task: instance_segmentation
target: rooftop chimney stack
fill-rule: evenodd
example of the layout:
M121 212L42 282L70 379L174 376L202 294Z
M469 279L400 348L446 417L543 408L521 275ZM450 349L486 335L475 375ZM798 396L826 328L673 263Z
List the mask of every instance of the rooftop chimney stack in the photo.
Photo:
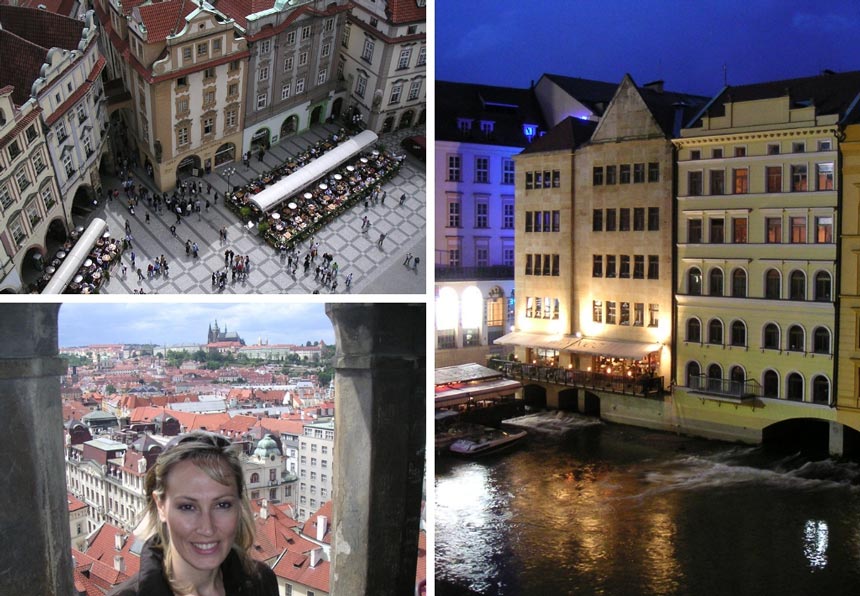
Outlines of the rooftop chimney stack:
M316 541L322 542L324 538L325 534L327 530L327 517L323 515L319 515L317 519L316 528Z

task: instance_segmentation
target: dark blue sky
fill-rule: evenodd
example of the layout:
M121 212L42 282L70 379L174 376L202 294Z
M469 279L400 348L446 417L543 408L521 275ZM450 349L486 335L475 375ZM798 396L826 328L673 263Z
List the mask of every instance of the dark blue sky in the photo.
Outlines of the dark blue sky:
M860 3L852 1L747 0L436 0L436 79L526 88L545 72L619 83L628 71L639 85L663 78L666 89L711 96L722 88L725 63L728 83L736 85L813 75L826 68L837 71L860 70L860 54L857 43L860 32Z

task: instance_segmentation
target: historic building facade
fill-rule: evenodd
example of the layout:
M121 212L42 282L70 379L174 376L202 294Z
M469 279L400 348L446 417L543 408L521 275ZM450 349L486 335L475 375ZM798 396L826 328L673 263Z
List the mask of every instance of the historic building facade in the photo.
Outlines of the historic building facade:
M5 72L6 80L0 80L0 203L2 223L0 239L5 254L0 269L0 290L12 292L22 291L41 274L50 245L55 246L65 240L72 227L71 215L73 204L91 201L99 184L98 167L106 139L105 114L100 74L105 64L98 46L99 34L90 11L82 21L40 10L0 5L0 45L3 55L20 57Z
M250 55L247 82L243 144L245 150L255 151L330 118L340 115L344 107L343 90L338 72L340 40L350 7L346 1L306 0L302 2L276 2L272 8L243 17L237 13L234 17L249 43Z
M355 0L342 37L342 53L338 69L344 78L349 95L349 109L362 117L368 129L380 133L424 123L427 82L426 1L419 0Z

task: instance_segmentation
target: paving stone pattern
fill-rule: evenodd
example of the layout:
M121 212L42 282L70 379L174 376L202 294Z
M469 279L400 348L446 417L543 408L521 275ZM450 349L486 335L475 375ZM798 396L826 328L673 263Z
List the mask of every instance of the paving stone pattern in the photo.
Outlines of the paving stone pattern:
M330 289L314 280L313 266L305 276L301 263L294 277L287 272L287 260L260 238L255 229L249 231L220 200L207 211L182 217L174 238L169 230L176 220L175 214L165 212L157 214L141 201L131 216L118 178L105 176L103 182L104 190L120 188L120 199L101 204L91 215L106 219L112 234L121 238L126 220L130 222L137 267L146 272L147 265L163 254L169 263L169 276L140 281L130 261L131 249L125 252L121 263L127 266L126 276L121 275L121 265L113 269L111 279L101 289L104 294L129 294L141 289L147 294L280 293L310 294L317 290L322 294L331 294ZM317 264L325 252L332 253L339 266L337 293L424 294L426 285L426 173L424 164L409 154L399 172L383 187L387 192L385 203L365 207L361 202L327 224L314 237L320 244ZM227 188L226 168L236 168L229 184L241 186L260 173L273 168L336 130L336 125L318 125L300 135L287 138L267 151L261 163L254 154L247 168L239 161L222 166L202 177L204 190L201 200L213 202L215 189L222 197ZM228 282L223 290L212 287L211 272L224 270L224 252L229 249L238 255L250 255L250 271L245 281ZM404 137L425 133L422 126L380 136L380 142L388 149L401 153L400 142ZM185 240L197 243L200 249L198 259L186 255ZM422 259L417 268L403 266L405 255L410 252ZM136 183L145 184L154 190L141 167L132 173ZM362 234L361 223L366 214L372 223L370 231ZM302 259L309 248L310 241L304 241L296 250ZM353 273L351 290L345 289L344 278ZM227 242L220 240L219 231L225 225L227 229ZM212 185L213 195L205 195L206 182ZM387 235L380 249L377 243L380 233ZM399 197L405 193L407 197L402 206ZM150 223L144 221L148 212Z

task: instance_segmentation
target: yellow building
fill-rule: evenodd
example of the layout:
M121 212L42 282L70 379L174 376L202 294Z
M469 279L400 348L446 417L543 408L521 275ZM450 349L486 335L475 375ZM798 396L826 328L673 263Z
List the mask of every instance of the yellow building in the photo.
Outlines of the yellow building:
M726 88L712 100L695 121L675 141L678 157L677 235L675 413L704 434L759 442L765 428L775 423L800 418L834 419L836 288L839 170L840 122L860 91L860 73L826 74L815 77ZM738 407L722 407L729 400Z

